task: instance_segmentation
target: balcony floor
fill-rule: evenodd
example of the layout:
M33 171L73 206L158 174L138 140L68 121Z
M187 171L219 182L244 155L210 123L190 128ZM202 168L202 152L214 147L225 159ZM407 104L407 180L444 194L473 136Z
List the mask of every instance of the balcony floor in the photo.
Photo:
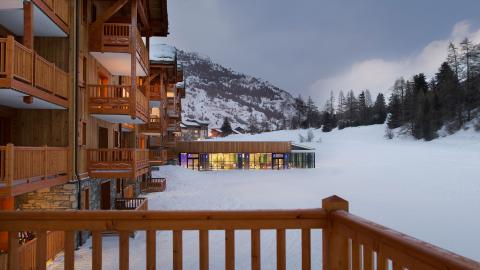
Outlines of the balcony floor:
M145 124L145 122L139 118L133 119L132 119L130 115L121 115L97 114L92 114L93 117L112 123L116 123L118 124L122 123L135 124Z
M0 104L8 107L20 109L67 109L63 107L54 103L46 101L37 97L33 97L33 103L27 104L23 102L23 97L29 95L15 89L3 88L0 91ZM63 103L66 102L59 98L57 99Z

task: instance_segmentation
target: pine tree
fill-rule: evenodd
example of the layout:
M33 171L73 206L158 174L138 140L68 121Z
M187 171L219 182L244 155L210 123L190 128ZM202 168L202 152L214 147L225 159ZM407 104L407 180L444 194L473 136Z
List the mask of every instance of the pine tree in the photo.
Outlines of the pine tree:
M231 126L230 121L228 117L226 117L225 116L224 121L221 127L221 130L223 134L223 136L227 136L232 134L233 132L233 130Z
M450 66L453 70L457 79L458 80L459 80L460 64L460 60L458 48L456 47L454 43L450 42L448 48L448 54L447 61Z
M377 96L373 109L372 123L377 124L382 124L385 122L387 115L387 111L384 94L380 93Z
M252 114L249 116L248 123L248 128L247 128L249 133L251 134L255 134L259 133L259 130L257 121L256 117Z
M402 112L401 111L401 105L399 97L395 94L392 94L389 101L389 109L388 107L389 115L387 123L388 127L388 128L393 129L400 127L402 125L401 116Z

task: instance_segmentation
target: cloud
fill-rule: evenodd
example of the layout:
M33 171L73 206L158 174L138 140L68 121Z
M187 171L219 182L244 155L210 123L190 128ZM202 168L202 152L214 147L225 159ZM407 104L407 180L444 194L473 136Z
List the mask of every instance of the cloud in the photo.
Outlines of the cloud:
M358 62L353 63L350 67L343 71L330 77L320 79L311 85L309 90L311 95L315 97L317 101L324 102L329 96L332 90L336 97L340 90L346 91L353 90L357 92L362 90L369 89L374 96L380 92L387 93L391 88L395 80L400 77L409 78L415 74L423 72L428 77L432 77L437 71L441 64L447 58L447 48L450 41L458 43L466 37L470 38L474 43L480 43L480 29L472 31L470 25L466 20L455 24L450 35L447 39L433 41L430 43L419 52L399 59L390 60L380 59L368 59Z

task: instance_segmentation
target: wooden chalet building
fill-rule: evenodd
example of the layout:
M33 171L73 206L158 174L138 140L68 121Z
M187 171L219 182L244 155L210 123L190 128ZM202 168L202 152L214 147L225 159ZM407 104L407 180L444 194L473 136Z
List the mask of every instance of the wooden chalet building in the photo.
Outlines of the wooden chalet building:
M208 129L209 123L196 120L183 120L180 125L181 129L182 139L182 141L201 140L208 139Z
M319 258L312 259L312 242L320 239L311 238L311 230L322 229L322 255L323 269L380 269L448 269L469 270L480 269L479 263L452 253L350 214L348 202L336 196L322 199L322 208L299 210L199 211L147 211L147 199L137 197L146 179L151 165L163 164L169 159L176 159L175 149L180 138L181 100L185 95L182 70L176 60L176 53L168 60L150 54L150 37L162 37L168 34L167 0L0 0L0 270L47 269L47 262L64 250L64 269L74 270L75 266L75 248L91 235L91 269L102 269L102 234L118 233L118 269L126 270L130 267L130 237L134 231L145 231L145 262L148 269L157 269L157 231L172 231L173 269L183 270L183 231L199 230L198 263L201 270L209 270L209 231L221 230L225 231L225 269L235 269L235 230L251 231L251 265L254 270L261 269L261 230L276 230L276 269L286 270L288 239L285 232L290 229L301 231L300 249L302 269L309 269ZM246 153L248 149L223 149L229 153ZM158 178L153 184L165 189L165 179ZM263 153L269 148L272 152L289 151L285 148L275 150L266 143ZM309 149L290 149L292 153Z

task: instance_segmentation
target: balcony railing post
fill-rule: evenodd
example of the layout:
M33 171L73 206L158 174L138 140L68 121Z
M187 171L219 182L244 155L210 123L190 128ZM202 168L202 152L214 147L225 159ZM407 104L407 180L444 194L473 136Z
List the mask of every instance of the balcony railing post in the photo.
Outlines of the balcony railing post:
M6 60L5 67L6 77L10 79L13 79L14 69L14 59L15 51L14 53L15 47L15 41L13 36L8 34L6 44L6 55L5 53Z
M322 247L323 253L323 269L328 270L345 270L349 269L348 250L348 240L333 232L333 221L331 217L331 212L343 210L348 212L348 201L345 200L337 196L332 196L322 200L322 208L327 211L327 226L323 230L322 235L323 243Z
M47 145L45 145L43 146L44 158L43 156L44 160L43 159L44 166L44 179L47 179L48 177L48 149Z
M7 144L6 146L5 159L5 176L8 187L13 185L14 173L14 145L12 144Z

